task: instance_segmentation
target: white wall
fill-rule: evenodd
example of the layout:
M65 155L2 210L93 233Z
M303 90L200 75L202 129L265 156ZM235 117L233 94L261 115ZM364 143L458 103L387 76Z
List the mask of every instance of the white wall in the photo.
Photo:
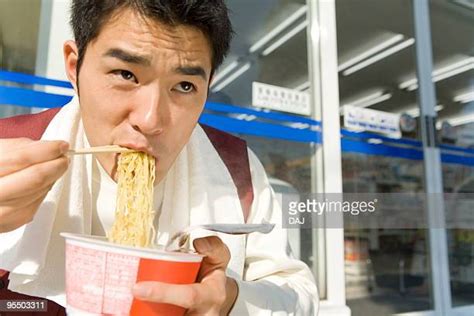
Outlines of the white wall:
M36 61L36 75L47 77L53 79L67 80L67 78L64 67L62 48L65 41L73 38L72 30L69 24L70 10L71 0L43 0L41 6L41 10L38 41L38 51Z

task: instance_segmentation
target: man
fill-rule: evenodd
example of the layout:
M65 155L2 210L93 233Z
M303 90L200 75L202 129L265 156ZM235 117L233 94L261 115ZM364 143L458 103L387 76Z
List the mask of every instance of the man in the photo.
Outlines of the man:
M232 137L196 124L203 109L212 77L228 50L232 31L225 5L222 0L182 1L108 0L73 0L71 19L75 40L64 43L64 53L66 72L78 96L58 112L47 114L47 124L39 142L24 138L0 139L0 268L10 271L10 289L25 294L49 298L64 306L64 243L58 235L62 231L105 236L114 218L116 154L69 158L65 155L69 148L108 145L119 145L150 153L156 160L155 203L157 236L155 243L164 244L174 232L192 224L219 222L259 223L267 219L278 226L269 235L193 237L195 249L206 256L197 283L190 285L173 285L150 282L138 283L133 290L134 296L139 299L183 306L189 315L247 314L274 313L308 315L316 312L318 303L317 292L311 273L303 263L290 258L286 252L287 240L281 225L281 208L275 200L262 167L257 158ZM18 131L3 127L3 138L18 135ZM24 117L21 122L32 122L33 117ZM251 184L250 191L243 190L246 182ZM240 158L238 165L228 160ZM252 206L247 203L253 194ZM245 180L246 169L250 176Z

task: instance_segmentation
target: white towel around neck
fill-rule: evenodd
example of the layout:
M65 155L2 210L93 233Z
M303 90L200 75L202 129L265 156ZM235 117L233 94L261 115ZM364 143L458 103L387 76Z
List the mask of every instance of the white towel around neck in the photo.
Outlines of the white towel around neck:
M64 289L64 240L58 233L65 232L91 234L91 158L87 155L73 156L69 170L55 184L39 208L32 222L8 233L0 234L0 269L11 271L9 289L13 291L35 296L46 297L65 306ZM241 206L235 185L226 167L201 127L197 125L189 141L177 158L164 180L164 195L156 242L164 245L171 234L189 225L209 223L244 223ZM80 148L84 146L83 128L78 98L74 97L71 102L64 106L53 119L42 136L42 140L64 140L70 143L71 148ZM236 250L246 246L243 238L229 238L223 235L219 235L233 253L242 253ZM243 257L233 256L228 268L237 275L242 276Z

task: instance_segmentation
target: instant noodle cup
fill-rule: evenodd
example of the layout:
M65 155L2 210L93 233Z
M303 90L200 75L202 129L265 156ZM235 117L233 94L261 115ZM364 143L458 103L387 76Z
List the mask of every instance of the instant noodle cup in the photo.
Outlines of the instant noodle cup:
M156 248L140 248L120 245L108 242L105 237L88 236L79 234L61 233L66 241L66 295L68 315L167 315L184 315L186 309L174 305L148 302L139 300L133 297L132 288L135 283L142 281L156 281L175 284L190 284L195 283L203 256L195 253L187 252L169 252Z

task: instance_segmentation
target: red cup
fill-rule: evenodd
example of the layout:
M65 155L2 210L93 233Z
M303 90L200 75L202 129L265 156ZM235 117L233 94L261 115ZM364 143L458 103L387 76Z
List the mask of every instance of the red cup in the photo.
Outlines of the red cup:
M203 256L195 253L167 252L161 249L149 248L139 248L119 245L108 242L105 237L90 236L67 233L60 233L66 240L66 294L68 315L135 315L171 315L184 315L186 309L174 305L142 301L134 298L131 291L134 284L141 281L156 281L175 284L190 284L195 282L202 260Z

